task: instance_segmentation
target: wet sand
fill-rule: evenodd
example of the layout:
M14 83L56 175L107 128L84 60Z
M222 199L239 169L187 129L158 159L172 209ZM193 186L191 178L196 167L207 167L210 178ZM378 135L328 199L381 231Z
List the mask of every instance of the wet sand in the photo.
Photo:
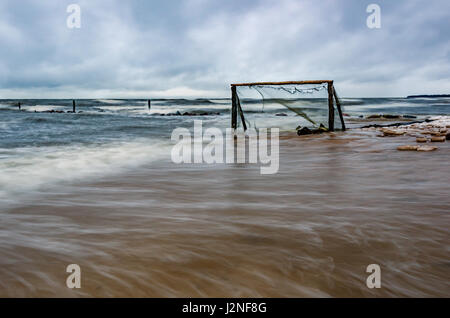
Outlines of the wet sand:
M356 131L305 137L283 136L280 141L280 169L276 175L260 175L259 164L176 165L168 161L157 162L126 174L105 178L93 183L61 186L51 192L45 191L31 203L0 213L0 296L5 297L258 297L383 297L450 296L449 224L450 194L448 158L450 142L440 143L438 150L429 153L396 151L399 145L411 143L410 136L378 137L378 131ZM66 287L66 266L73 263L80 264L82 272L82 289L71 290ZM366 266L373 263L380 264L382 273L382 289L366 288Z

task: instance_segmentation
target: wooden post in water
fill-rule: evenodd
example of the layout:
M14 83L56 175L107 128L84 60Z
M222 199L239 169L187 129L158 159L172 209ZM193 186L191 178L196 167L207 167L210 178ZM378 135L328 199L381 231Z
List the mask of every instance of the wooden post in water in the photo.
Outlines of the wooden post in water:
M74 99L72 105L73 103L73 113L77 112L76 111L76 104Z
M22 103L18 102L18 109L21 110L21 104Z
M232 101L231 120L231 127L234 129L238 128L237 127L237 98L236 87L234 86L231 87L232 95Z
M336 103L336 104L338 111L339 115L342 125L342 130L345 131L346 129L346 128L342 112L341 107L341 105L335 89L333 85L333 93Z
M328 118L328 126L329 131L334 131L334 111L333 94L333 90L334 90L333 86L333 82L331 81L332 82L328 82L328 105L329 109Z
M243 125L244 131L248 130L247 129L247 126L245 120L242 108L241 107L240 101L238 95L237 97L237 93L236 96L237 104L241 120Z
M148 110L152 109L151 108L151 101L149 98L148 103Z

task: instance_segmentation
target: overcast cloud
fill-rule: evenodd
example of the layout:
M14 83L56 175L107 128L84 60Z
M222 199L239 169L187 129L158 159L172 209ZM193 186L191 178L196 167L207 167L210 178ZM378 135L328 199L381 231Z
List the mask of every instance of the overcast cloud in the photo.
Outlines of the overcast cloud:
M0 98L30 98L197 97L228 96L229 84L233 82L279 80L334 79L340 96L402 96L410 94L450 93L450 1L424 1L408 0L386 1L341 0L315 1L287 0L188 0L184 1L104 0L0 0ZM72 3L80 4L81 10L81 29L68 29L66 7ZM381 6L381 29L368 29L366 8L372 2Z

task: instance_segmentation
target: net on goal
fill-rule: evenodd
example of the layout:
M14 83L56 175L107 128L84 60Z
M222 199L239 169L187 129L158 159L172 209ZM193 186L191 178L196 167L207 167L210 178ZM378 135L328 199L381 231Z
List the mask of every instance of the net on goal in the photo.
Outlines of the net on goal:
M277 127L283 130L306 129L313 131L324 131L345 130L345 124L343 118L340 101L331 79L321 81L268 82L231 84L232 98L231 123L232 128L242 127L245 131L248 127L267 127Z

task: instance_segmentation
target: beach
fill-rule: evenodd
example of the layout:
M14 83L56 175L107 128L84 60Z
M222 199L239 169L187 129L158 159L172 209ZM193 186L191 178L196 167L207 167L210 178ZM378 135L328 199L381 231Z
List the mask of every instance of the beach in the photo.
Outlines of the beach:
M348 131L298 137L294 133L282 132L280 138L280 166L277 174L261 175L257 164L175 164L163 156L90 178L74 178L53 186L41 184L29 196L21 194L19 202L5 201L0 216L0 296L5 297L449 297L450 262L448 258L450 194L448 157L450 142L441 142L436 152L398 151L396 147L415 142L411 136L381 137L379 130L352 129ZM78 263L82 272L81 289L66 288L66 266ZM369 289L366 285L368 264L380 264L382 276L382 289Z
M251 0L210 1L196 0L166 1L24 1L0 0L0 166L0 297L15 312L24 310L92 313L95 309L130 315L134 310L157 316L275 314L281 317L298 316L309 310L383 315L397 306L400 312L439 311L450 291L450 1L365 1Z

